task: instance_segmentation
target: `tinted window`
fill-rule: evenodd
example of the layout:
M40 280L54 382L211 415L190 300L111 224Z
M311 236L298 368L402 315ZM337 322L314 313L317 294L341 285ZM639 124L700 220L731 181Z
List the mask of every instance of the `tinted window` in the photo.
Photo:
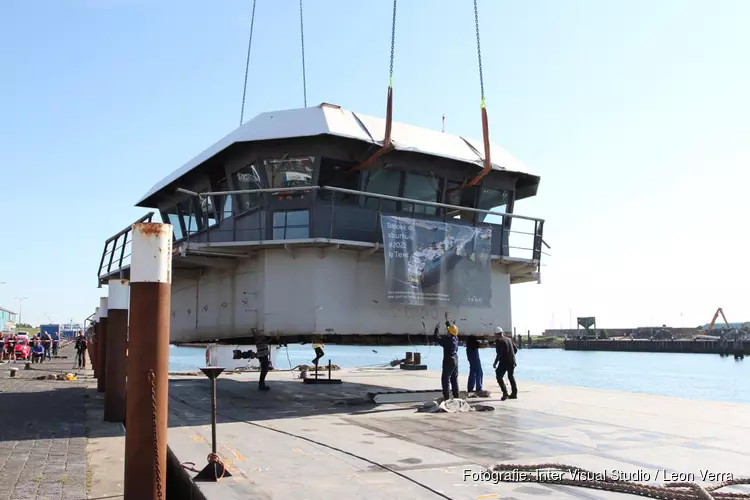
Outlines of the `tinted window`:
M371 193L382 194L392 196L399 196L400 192L401 172L399 171L384 169L380 169L372 171L368 171L366 177L364 191ZM390 200L384 200L376 198L366 198L365 205L375 208L380 206L382 210L396 211L398 202Z
M233 174L233 178L236 190L254 190L263 188L262 181L254 164L251 164L239 170ZM262 197L262 193L245 193L237 195L240 213L250 210L260 204Z
M273 213L273 239L277 240L286 239L302 239L309 238L309 213L306 209L299 211L277 212Z
M210 227L216 224L218 217L214 205L213 201L213 197L209 196L201 199L201 209L206 227Z
M299 157L295 158L287 158L268 160L264 160L264 165L269 182L271 188L302 187L312 185L312 178L314 162L314 157ZM300 191L299 195L304 194Z
M167 218L166 222L172 225L174 238L178 240L182 239L184 235L183 234L182 227L180 223L180 217L177 212L177 207L174 207L166 212Z
M438 202L439 198L440 184L437 178L431 176L407 173L405 179L403 197L422 201L433 202ZM435 215L438 209L435 207L409 203L403 203L402 210L411 213L420 214Z
M476 186L459 189L462 185L462 182L452 181L448 181L446 187L445 203L448 204L472 208L476 208L476 201L478 190ZM472 220L474 212L462 211L449 209L447 213L448 216L465 220Z
M188 235L197 231L199 227L198 222L198 213L192 200L193 199L188 199L178 204L178 210L183 222Z
M478 209L487 210L505 213L509 197L507 191L486 188L482 188L480 193ZM478 214L481 222L502 223L502 216L497 216L486 214Z
M216 208L218 219L223 220L232 217L233 208L232 205L232 195L218 195L213 197ZM221 192L229 191L229 186L226 179L218 183L217 190Z
M320 186L327 186L338 187L357 191L361 188L359 184L361 173L359 172L348 173L347 170L355 166L355 162L345 162L324 157L321 160L319 179ZM352 202L353 203L357 201L358 195L321 190L321 197L328 199L333 197L338 201Z

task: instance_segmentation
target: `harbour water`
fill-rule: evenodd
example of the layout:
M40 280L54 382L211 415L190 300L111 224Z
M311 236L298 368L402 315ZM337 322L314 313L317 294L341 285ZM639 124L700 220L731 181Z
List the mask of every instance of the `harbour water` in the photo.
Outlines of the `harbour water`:
M750 404L750 360L737 360L733 358L707 354L640 353L632 352L566 351L559 349L529 349L519 351L516 376L520 383L528 381L565 386L571 386L670 396L713 401ZM394 359L403 358L405 351L421 352L423 363L431 370L439 371L442 357L440 347L420 346L414 349L403 346L345 346L327 345L322 363L327 363L328 359L342 368L351 368L384 365ZM194 371L205 364L205 348L171 346L170 371ZM302 364L310 364L314 354L310 346L292 345L278 349L276 361L277 369L286 369ZM485 384L490 391L497 387L492 368L494 348L480 350L483 367ZM459 362L462 386L466 383L468 368L465 351L461 348Z

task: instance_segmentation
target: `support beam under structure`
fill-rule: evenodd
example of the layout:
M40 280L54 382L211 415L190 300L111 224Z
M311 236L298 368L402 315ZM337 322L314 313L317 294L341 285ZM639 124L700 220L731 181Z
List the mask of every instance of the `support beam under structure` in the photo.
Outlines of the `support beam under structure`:
M98 369L97 392L102 393L106 392L106 374L107 352L107 339L108 317L108 310L107 297L101 297L99 310L100 320L100 328L98 342L97 359Z
M131 309L129 349L127 360L127 385L124 500L162 500L167 498L166 486L168 401L168 372L171 308L172 254L172 225L153 223L133 224L132 235L130 285Z
M110 422L125 422L126 386L126 360L128 317L129 285L127 280L114 279L108 281L108 304L106 384L106 389L104 403L104 420Z

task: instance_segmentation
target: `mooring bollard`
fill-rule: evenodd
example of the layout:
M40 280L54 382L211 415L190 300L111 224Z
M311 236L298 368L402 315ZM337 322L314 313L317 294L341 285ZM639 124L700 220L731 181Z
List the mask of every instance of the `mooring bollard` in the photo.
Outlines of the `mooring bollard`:
M199 369L209 378L211 385L211 420L212 442L212 451L208 458L208 464L195 476L194 481L216 482L223 477L230 477L232 476L221 461L217 453L216 416L217 411L216 396L217 377L224 371L224 367L207 367Z
M13 378L15 377L18 370L18 368L12 367L14 368L10 368L10 377Z
M108 306L107 337L106 387L104 403L104 420L111 422L125 422L126 374L125 369L128 314L129 285L127 280L114 279L109 281L108 288Z
M108 301L107 297L100 297L99 317L100 327L98 338L97 362L98 366L97 392L102 393L106 391L106 369L107 357L106 353L107 345L108 308Z
M166 500L166 476L168 401L168 376L172 258L172 225L156 223L139 223L132 226L130 289L130 335L128 344L127 371L125 463L124 478L124 500Z

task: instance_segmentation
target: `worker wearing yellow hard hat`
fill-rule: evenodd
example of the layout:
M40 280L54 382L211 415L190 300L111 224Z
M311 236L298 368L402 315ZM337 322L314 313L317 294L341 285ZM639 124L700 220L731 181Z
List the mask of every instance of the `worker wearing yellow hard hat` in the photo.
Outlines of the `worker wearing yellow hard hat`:
M449 400L451 393L456 400L459 396L458 381L458 329L455 324L449 318L447 310L445 313L445 324L447 329L448 335L439 335L440 325L436 325L434 332L434 341L443 347L443 359L441 377L441 381L443 396L443 400Z

